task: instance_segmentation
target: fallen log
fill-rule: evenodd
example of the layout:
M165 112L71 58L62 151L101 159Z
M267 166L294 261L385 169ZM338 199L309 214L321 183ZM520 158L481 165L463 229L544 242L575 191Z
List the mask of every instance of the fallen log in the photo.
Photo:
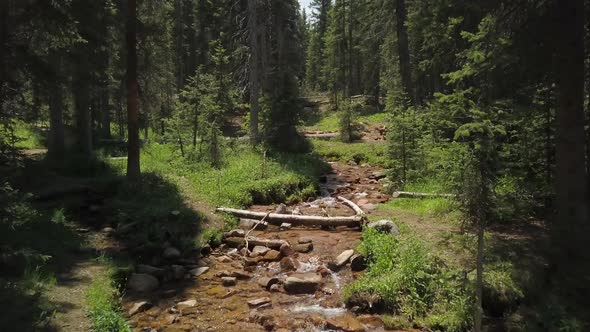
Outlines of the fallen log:
M457 196L453 194L430 193L409 192L399 191L397 191L393 193L392 197L395 198L436 198L440 197L445 198L453 198Z
M247 239L244 237L232 237L224 239L224 242L231 247L237 247L245 245L249 245L250 247L261 246L267 247L272 249L279 250L281 246L285 244L289 245L288 241L276 239L267 239L249 236Z
M355 211L356 215L364 215L364 211L356 204L353 202L341 196L338 196L338 198Z
M335 138L339 136L341 134L338 132L335 132L331 133L304 133L304 136L310 138Z
M292 215L269 213L266 219L268 223L281 226L280 225L285 222L291 223L294 226L300 225L307 226L359 226L364 219L364 215L358 215L346 217L332 217L314 216ZM220 207L215 210L221 212L229 213L241 218L254 219L260 219L266 216L268 213Z

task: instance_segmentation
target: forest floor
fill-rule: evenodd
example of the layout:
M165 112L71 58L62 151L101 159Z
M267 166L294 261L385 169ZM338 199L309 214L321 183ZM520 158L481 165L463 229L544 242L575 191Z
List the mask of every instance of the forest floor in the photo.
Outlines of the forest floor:
M167 274L176 269L183 271L182 276L164 278L157 290L146 293L124 292L123 309L135 331L265 331L380 331L391 327L378 315L356 315L346 309L342 300L343 287L357 278L364 272L353 272L349 266L332 271L328 267L340 254L349 249L356 250L362 235L359 227L316 228L296 227L286 229L270 226L264 230L257 230L250 234L262 238L287 240L294 249L301 243L312 243L312 250L300 249L294 253L278 253L270 251L256 258L246 257L233 248L223 245L204 255L198 253L180 260L163 261L154 257L153 262ZM370 221L388 219L418 235L435 251L468 270L473 266L473 240L450 211L434 213L430 207L431 200L391 199L383 185L386 143L386 117L379 113L363 117L361 141L353 144L313 139L312 146L328 161L329 169L321 178L320 196L306 201L285 205L288 212L297 210L304 215L349 216L355 212L337 200L336 196L343 196L357 203L366 213ZM67 270L56 274L56 284L48 289L47 296L56 309L50 325L54 331L87 331L91 323L87 317L86 294L94 278L105 273L107 267L97 259L100 255L128 256L132 264L137 262L132 244L112 235L113 222L108 190L102 189L97 193L87 192L68 206L77 206L73 226L88 245L89 251L72 251L72 261ZM497 227L488 233L489 253L492 262L508 262L515 265L508 273L521 274L523 287L536 287L540 282L532 276L545 266L544 254L538 250L546 240L546 230L542 222L531 220L508 227ZM222 227L225 222L223 217L214 213L214 205L191 194L193 184L181 175L176 184L174 206L166 206L166 213L182 207L203 216L202 229ZM277 278L284 284L288 277L298 277L314 290L303 294L293 294L282 286L263 288L259 283L265 278ZM334 132L334 119L323 119L305 127L305 131L320 133ZM274 204L250 205L249 210L271 212L278 207ZM74 180L66 191L89 185ZM131 310L135 305L144 301L149 303L140 310ZM36 150L26 154L34 158L45 151ZM241 226L247 231L252 224L244 221ZM69 179L61 180L62 185L68 188ZM58 201L65 202L65 197L58 197ZM151 202L136 202L147 206ZM193 275L201 268L200 276ZM406 328L398 330L414 331ZM139 261L150 260L144 257Z

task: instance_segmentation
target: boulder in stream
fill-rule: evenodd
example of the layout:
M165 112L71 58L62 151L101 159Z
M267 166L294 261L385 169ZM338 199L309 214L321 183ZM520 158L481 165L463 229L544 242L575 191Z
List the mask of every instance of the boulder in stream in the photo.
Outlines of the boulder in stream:
M312 251L313 249L313 244L311 243L306 243L304 244L298 244L293 247L293 250L297 252L304 253L308 253Z
M127 287L132 290L138 292L149 292L154 290L158 288L159 282L157 278L149 274L135 273L130 276L127 283Z
M275 277L269 278L271 277L260 277L257 282L260 286L268 290L274 285L279 283L281 281L277 278Z
M272 303L270 298L268 297L264 297L262 298L255 299L253 300L247 301L248 306L253 307L258 307L265 306Z
M223 277L221 278L222 282L222 285L226 287L235 286L237 283L237 278L233 277Z
M298 261L290 257L285 257L281 259L280 264L281 270L284 272L296 271L300 265Z
M164 259L171 260L176 260L180 258L181 256L181 254L179 250L173 247L166 247L168 248L164 249L162 256Z
M332 330L350 332L362 332L367 330L364 327L357 319L350 315L345 315L343 316L328 318L326 322L326 327Z
M346 250L336 257L334 261L328 264L328 267L333 271L335 271L339 269L348 263L348 262L353 255L354 254L354 250L350 249Z
M129 316L132 316L140 312L147 310L152 307L152 304L151 303L146 301L141 301L143 302L138 302L134 304L131 308L128 313Z
M301 274L297 274L287 277L284 283L284 288L287 293L296 294L315 293L321 284L322 280L321 276L314 273L305 273Z
M270 248L263 246L255 246L252 251L250 255L250 257L264 256L267 252L271 250Z

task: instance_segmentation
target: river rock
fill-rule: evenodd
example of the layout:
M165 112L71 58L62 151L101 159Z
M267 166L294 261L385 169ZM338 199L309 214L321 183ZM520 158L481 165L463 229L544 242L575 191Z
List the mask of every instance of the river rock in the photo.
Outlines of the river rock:
M210 245L208 244L206 244L201 247L200 252L202 256L206 256L210 254L212 251L212 249Z
M177 307L180 308L188 308L195 307L197 303L198 302L194 299L190 299L192 300L188 300L181 302L177 303Z
M153 276L149 274L135 273L130 276L127 283L127 287L132 290L138 292L149 292L154 290L158 288L159 284L158 279Z
M194 269L189 271L189 272L192 276L197 277L205 273L209 270L209 267L201 267Z
M263 246L255 246L252 251L250 255L251 257L264 256L267 252L271 250L270 248Z
M383 170L384 171L376 171L372 173L370 177L374 179L379 180L385 178L387 175L387 171Z
M251 274L244 271L236 270L232 272L231 272L230 276L239 279L243 280L247 280L252 278L252 276Z
M296 271L300 265L298 261L290 257L285 257L281 259L280 264L281 270L284 272Z
M298 244L309 244L313 242L311 238L303 237L298 239Z
M273 277L272 278L266 277L260 277L257 282L260 286L267 289L268 291L274 285L278 284L281 281L277 278Z
M356 254L351 257L350 262L350 266L352 271L362 271L366 269L366 261L364 257Z
M155 267L150 265L140 264L138 264L136 268L136 272L143 274L148 274L152 275L156 277L162 277L164 274L164 269Z
M287 256L291 256L293 253L294 252L290 244L288 243L283 243L280 247L279 252L280 250L281 255L286 257Z
M184 276L186 272L186 270L183 266L177 265L172 265L171 268L174 279L179 280L183 279Z
M152 304L146 301L141 301L143 302L138 302L134 304L128 312L129 316L132 316L140 312L147 310L152 307Z
M350 332L361 332L366 330L362 324L356 319L350 315L328 318L326 322L326 327L332 330Z
M312 251L313 249L313 244L311 243L307 243L305 244L298 244L293 247L293 250L297 252L304 253L308 253Z
M269 304L271 304L271 299L268 297L263 297L265 298L261 298L253 300L247 301L247 304L251 307L258 307L263 306Z
M314 293L319 287L322 281L321 276L314 273L305 273L303 274L299 274L287 277L284 283L284 288L287 293L297 294Z
M246 233L244 230L240 229L234 229L224 234L224 237L228 238L235 237L245 237Z
M235 286L237 283L237 278L233 277L223 277L221 278L222 282L222 285L226 287Z
M282 204L279 204L275 210L275 213L278 214L288 214L287 208L285 204L281 203Z
M259 324L263 326L265 330L270 331L274 330L276 324L275 324L273 316L269 314L264 314L257 310L253 310L250 312L249 319L250 322Z
M339 255L333 262L329 263L328 267L333 271L337 270L345 265L350 259L353 255L354 254L354 250L350 249L346 250Z
M282 223L279 228L279 229L283 231L288 230L292 228L292 224L290 223Z
M281 256L281 254L279 251L273 250L269 250L263 257L263 261L276 261L280 260Z
M173 247L169 247L165 249L162 255L163 258L169 260L175 260L180 258L181 256L181 254L179 250Z
M256 230L263 230L267 228L269 223L265 222L260 223L260 222L256 220L246 219L241 218L240 220L239 227L242 229L249 230L253 228L256 224Z
M358 200L357 205L361 206L364 205L369 204L369 200L367 199L363 199L365 198Z
M389 220L381 220L377 221L371 222L366 225L366 227L371 228L373 228L379 232L384 233L388 233L394 235L399 235L399 229L398 227L393 221Z
M229 263L233 261L231 258L225 255L218 257L217 260L218 262L223 263Z

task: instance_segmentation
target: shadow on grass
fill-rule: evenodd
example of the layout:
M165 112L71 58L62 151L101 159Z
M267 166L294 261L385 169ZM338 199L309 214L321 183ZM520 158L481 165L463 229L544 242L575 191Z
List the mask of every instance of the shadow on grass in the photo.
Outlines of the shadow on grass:
M587 295L588 289L578 291L578 295L571 293L570 285L559 278L560 274L553 270L550 259L554 253L548 229L544 222L535 220L527 220L492 226L491 237L487 245L484 272L484 308L490 320L499 330L546 331L585 331L589 328L587 315L588 305Z
M30 220L17 231L8 227L2 231L0 286L0 300L5 306L0 315L0 331L26 331L53 330L48 324L53 311L69 311L68 303L54 303L46 298L44 288L51 287L52 281L64 286L77 283L89 283L93 280L77 280L72 275L75 267L103 255L110 257L117 267L117 282L124 286L125 279L139 262L164 268L166 272L161 281L162 287L183 288L194 284L194 280L187 282L176 282L168 273L172 264L197 265L199 260L198 240L203 216L186 205L184 199L176 185L154 174L144 174L140 183L130 184L112 168L97 160L86 161L81 157L73 156L58 167L44 160L25 159L22 167L11 174L11 186L31 193L32 197L23 200L27 204L23 209L39 213L38 217ZM32 286L24 272L29 269L51 276L46 281L40 280ZM164 249L172 246L180 251L181 257L171 260L163 257ZM19 252L27 253L27 258L18 257ZM60 275L56 280L52 275Z

